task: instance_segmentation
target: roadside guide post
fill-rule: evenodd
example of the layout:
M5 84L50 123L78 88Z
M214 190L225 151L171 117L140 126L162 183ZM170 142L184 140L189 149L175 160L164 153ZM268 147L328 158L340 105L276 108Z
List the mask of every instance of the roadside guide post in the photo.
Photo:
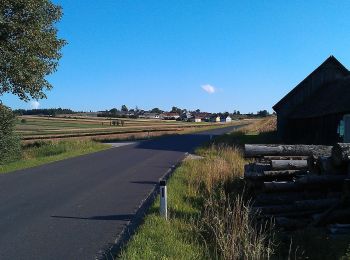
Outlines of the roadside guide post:
M160 188L160 215L167 219L167 191L166 182L165 180L161 180L159 184Z

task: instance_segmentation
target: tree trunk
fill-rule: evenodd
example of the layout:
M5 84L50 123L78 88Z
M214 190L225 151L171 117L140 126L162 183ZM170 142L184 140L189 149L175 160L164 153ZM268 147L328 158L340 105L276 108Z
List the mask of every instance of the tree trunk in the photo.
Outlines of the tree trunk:
M338 143L332 147L332 157L333 163L337 166L339 166L345 164L350 161L350 143Z
M330 185L339 184L340 186L340 188L342 188L341 185L347 177L346 175L307 175L300 178L295 181L297 184L306 185L315 185L313 184L320 185L325 185L323 184Z
M318 157L316 164L319 169L319 173L323 175L338 175L347 174L347 167L343 165L340 165L336 166L333 162L333 161L332 157L324 157L320 156L322 157Z
M294 204L284 205L267 206L261 207L255 207L254 209L264 214L272 215L284 213L297 212L299 211L322 210L329 208L336 203L339 202L339 199L322 199L320 200L310 200L296 201Z
M319 222L323 222L319 224L321 224L338 223L348 223L350 218L350 208L346 208L342 209L337 209L331 212L330 212L325 218L323 214L317 214L313 215L313 217L314 221ZM319 220L322 218L322 221Z
M300 190L302 187L302 186L294 182L288 181L275 181L273 182L264 182L263 186L263 190L266 192L283 192Z
M248 157L276 156L308 156L312 155L319 156L326 156L331 154L332 146L309 145L273 145L263 144L259 145L255 144L245 144L245 156Z
M324 192L318 191L314 191L312 192L296 192L272 193L267 193L269 194L264 193L260 194L256 197L254 201L254 205L258 206L259 205L276 205L291 204L295 202L296 201L304 200L317 199L336 198L340 199L341 195L341 192L326 193Z
M309 167L308 166L307 160L272 160L271 163L271 169L274 170L305 170Z
M293 230L302 228L306 227L309 223L309 221L305 219L301 219L282 217L276 217L275 220L276 225L287 230Z
M269 161L274 160L307 160L309 156L263 156L263 158L261 159Z
M248 179L255 180L268 180L268 179L272 180L276 178L281 179L286 179L294 177L298 175L303 175L307 174L307 171L303 170L283 170L279 171L273 171L253 172L245 172L245 173L244 177Z

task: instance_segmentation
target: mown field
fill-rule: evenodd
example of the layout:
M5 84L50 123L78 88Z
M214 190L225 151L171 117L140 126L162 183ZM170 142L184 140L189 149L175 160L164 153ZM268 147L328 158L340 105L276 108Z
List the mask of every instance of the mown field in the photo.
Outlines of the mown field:
M170 120L157 120L135 119L118 119L120 122L120 120L124 121L124 125L111 125L111 122L118 120L116 119L85 117L87 118L78 117L74 118L29 116L19 116L16 130L24 140L58 139L67 138L80 138L84 137L92 139L127 139L131 137L138 138L142 138L150 136L188 131L207 127L222 126L226 124L216 123L199 123L185 122ZM241 123L240 121L236 121L231 124L236 124Z

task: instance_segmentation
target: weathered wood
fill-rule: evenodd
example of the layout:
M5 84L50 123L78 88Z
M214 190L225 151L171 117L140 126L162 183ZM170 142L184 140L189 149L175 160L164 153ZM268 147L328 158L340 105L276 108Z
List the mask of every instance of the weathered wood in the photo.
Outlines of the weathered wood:
M260 180L262 181L267 180L280 179L278 180L285 179L289 179L299 175L304 175L308 173L306 170L282 170L280 171L273 171L253 172L245 172L244 177L251 180Z
M306 219L289 218L285 217L277 217L276 216L275 221L276 226L283 228L287 230L293 230L303 228L307 226L310 221Z
M316 163L319 170L318 172L323 175L338 175L347 174L347 167L343 165L340 165L338 166L333 163L333 160L331 156L325 156L327 157L321 156L317 158L317 162Z
M271 169L274 170L306 170L308 167L307 160L272 160L271 163Z
M338 192L326 193L322 191L314 191L310 192L294 192L272 193L264 193L260 194L255 198L254 202L254 206L273 205L280 205L291 204L295 202L295 201L315 199L319 199L334 198L340 199L341 197L341 192Z
M263 156L263 158L262 159L267 161L276 160L307 160L309 156Z
M296 201L295 203L287 205L277 205L271 206L257 207L253 208L263 214L275 215L273 214L287 213L300 211L311 210L322 210L326 209L330 207L339 201L339 199L323 199L319 200L310 200Z
M316 185L314 184L321 185L326 185L326 184L330 185L339 184L341 188L341 185L347 177L346 175L306 175L294 181L298 184L303 185Z
M321 224L338 223L348 223L350 220L350 208L345 208L343 209L337 209L331 212L325 217L322 219L322 223ZM314 214L312 218L313 218L313 220L319 223L320 223L320 218L324 217L323 213L321 214Z
M332 159L334 164L338 166L339 166L346 163L350 161L350 143L338 143L332 147Z
M275 181L271 182L264 182L263 185L263 190L266 192L280 192L293 191L300 190L302 187L303 186L299 184L291 181Z
M244 168L245 172L262 172L266 170L271 170L271 165L268 163L248 163L250 164L246 164Z
M350 224L333 224L329 226L329 230L331 234L349 234L350 232Z
M276 145L260 144L261 145L253 144L245 144L245 156L248 157L276 156L308 156L312 155L319 156L326 156L331 154L332 146L310 145L280 145L274 144Z

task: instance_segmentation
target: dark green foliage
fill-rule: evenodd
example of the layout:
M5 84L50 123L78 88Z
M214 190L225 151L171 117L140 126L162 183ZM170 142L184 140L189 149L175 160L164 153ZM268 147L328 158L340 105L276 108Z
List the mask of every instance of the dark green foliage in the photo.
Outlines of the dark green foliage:
M77 113L75 112L70 109L55 108L51 108L49 109L31 109L27 110L23 109L17 109L13 111L16 115L42 115L49 116L65 114L73 114Z
M0 164L2 164L18 159L21 153L20 141L19 137L15 134L14 129L16 121L16 118L10 109L0 104Z
M62 11L60 7L55 5L48 0L0 0L0 96L5 93L11 93L18 96L21 99L27 101L31 98L36 99L46 98L44 91L52 88L51 84L44 78L55 71L58 65L58 61L61 57L60 49L65 45L65 41L57 38L57 30L54 25L61 19Z

